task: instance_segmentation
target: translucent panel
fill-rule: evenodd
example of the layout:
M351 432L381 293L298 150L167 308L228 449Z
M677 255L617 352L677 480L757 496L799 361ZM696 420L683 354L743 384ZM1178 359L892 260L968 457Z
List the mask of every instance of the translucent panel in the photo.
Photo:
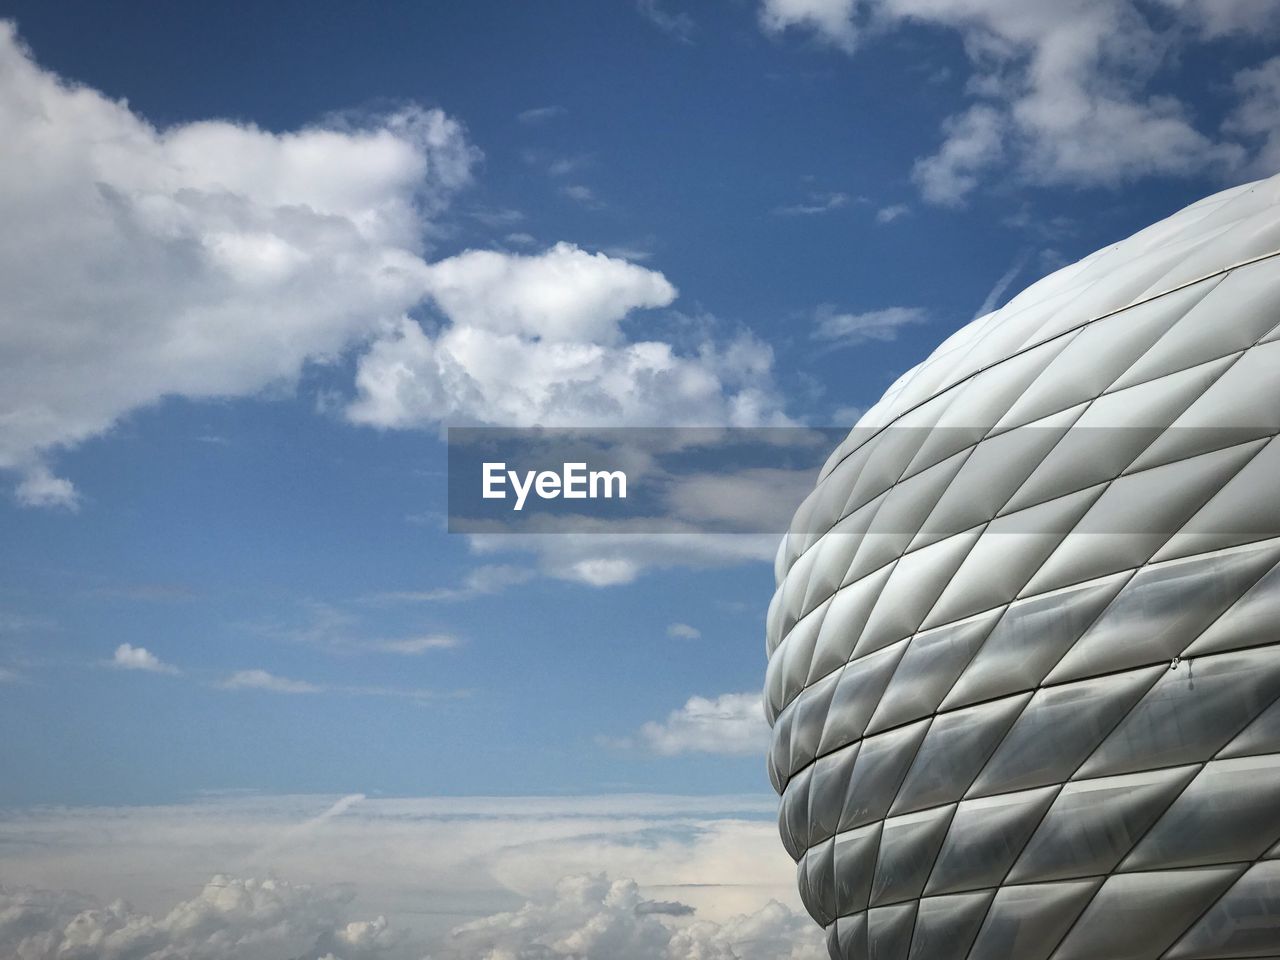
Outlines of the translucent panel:
M969 794L979 796L1061 782L1069 777L1107 735L1119 720L1165 670L1161 666L1040 690L1035 695L977 779Z
M1059 682L1152 662L1167 661L1186 650L1206 626L1241 595L1280 559L1280 544L1271 543L1152 565L1138 571L1084 637L1069 651L1049 677L1049 682Z
M834 840L829 840L810 848L800 866L807 874L808 897L805 901L806 909L818 924L824 926L834 920L836 913L836 899L833 856Z
M1079 915L1099 882L1092 879L1060 883L1002 887L997 891L969 956L983 960L1046 960L1066 931Z
M795 710L788 710L779 717L773 727L773 737L768 760L768 767L771 779L777 792L781 793L789 778L791 768L790 759L791 725L795 715Z
M1083 877L1110 873L1199 769L1196 765L1107 778L1072 782L1064 786L1009 874L1009 881L1014 883Z
M814 843L828 838L837 832L844 799L860 744L854 743L835 752L819 758L814 765L810 787L809 804L809 842Z
M1162 867L1194 866L1256 859L1280 838L1280 755L1214 761L1206 765L1121 866L1123 870L1144 870Z
M838 957L833 956L831 960L866 960L866 916L864 912L852 917L842 917L836 920L836 938L839 951Z
M944 957L964 957L973 941L984 918L993 895L991 891L926 898L920 901L917 912L915 931L908 960L937 960Z
M1059 531L1073 528L1102 493L1102 487L1097 487L995 519L987 528L939 599L924 625L929 627L998 605L1017 595L1033 573L1057 548L1065 535Z
M1195 919L1239 874L1239 868L1229 867L1118 875L1108 878L1053 956L1054 960L1154 960L1188 928Z
M1002 611L997 609L963 621L924 632L913 637L867 729L873 732L932 714L983 643Z
M871 905L881 905L918 897L924 886L944 838L954 810L953 805L887 819L884 823L871 897Z
M1009 431L987 438L965 457L962 467L938 500L923 528L931 537L966 529L989 520L997 515L1036 466L1065 434L1085 407L1078 405L1069 410L1023 428Z
M1008 416L1014 422L1062 409L1084 396L1097 396L1105 390L1188 310L1199 302L1215 285L1215 281L1182 290L1126 311L1123 316L1093 324L1083 329L1053 361L1042 376L1019 398Z
M1000 884L1057 793L1058 787L1046 787L1035 790L965 801L959 805L944 845L925 889L928 895L943 894L990 887Z
M1249 350L1227 369L1219 379L1173 423L1172 428L1143 455L1134 466L1140 468L1192 456L1248 439L1273 435L1280 431L1280 381L1272 375L1280 360L1280 342Z
M1233 271L1214 288L1213 295L1192 309L1139 360L1125 374L1122 383L1136 383L1189 367L1208 357L1230 353L1250 346L1276 323L1275 304L1277 300L1277 274L1272 264L1259 264ZM1230 324L1223 324L1224 312L1230 312ZM1212 282L1195 285L1197 289L1211 286Z
M915 901L905 904L875 908L867 911L867 960L902 960L907 956L913 929L916 906Z
M861 737L868 721L878 705L880 698L907 646L906 640L850 663L841 672L828 710L825 729L818 746L819 753L826 753Z
M855 656L875 650L891 642L915 633L939 594L979 537L979 530L960 534L910 553L900 559L879 598L854 651Z
M1280 862L1269 861L1252 866L1166 955L1167 960L1209 960L1221 957L1259 957L1280 953L1280 923L1275 922L1280 913Z
M819 672L816 663L831 664L833 669L849 659L873 606L893 568L887 566L844 588L834 595L819 630L814 655L815 673Z
M840 676L832 674L805 690L796 700L790 709L795 713L792 728L790 763L792 771L813 761L818 752L819 743L822 737L829 710Z
M779 812L779 830L785 848L795 861L799 861L805 851L809 834L808 818L809 792L812 767L807 767L795 776L788 784L782 796Z
M1021 600L1010 605L969 667L943 703L950 708L1037 686L1072 644L1076 643L1129 578L1122 573L1048 594Z
M1186 661L1176 670L1166 670L1163 676L1081 769L1080 777L1102 776L1164 765L1173 765L1209 759L1252 720L1280 696L1280 657L1265 648Z
M930 720L923 720L914 724L881 734L863 741L850 783L841 818L841 830L884 817L930 725Z
M872 880L882 826L880 821L837 835L834 840L834 864L835 898L837 914L842 916L864 910L868 905Z
M1280 753L1280 701L1276 701L1253 721L1217 755L1222 758L1237 757L1271 753Z
M1280 475L1280 442L1273 438L1191 518L1184 525L1154 557L1159 561L1272 538L1280 531L1280 500L1273 496L1275 476Z
M1069 535L1028 584L1028 595L1087 580L1144 563L1199 507L1248 461L1261 445L1259 441L1117 478L1102 494L1081 521L1075 534Z
M1009 500L1007 510L1018 510L1110 480L1124 472L1159 435L1169 421L1165 407L1170 399L1162 390L1158 392L1148 387L1141 387L1097 399L1084 410L1071 429L1052 449L1026 481Z
M903 813L960 799L1031 696L1025 694L937 716L924 740L892 809L894 813Z
M828 608L824 606L812 612L795 624L781 645L776 657L781 658L782 668L782 699L778 705L779 711L796 698L804 687L809 671L819 630Z
M1186 656L1191 657L1271 643L1280 642L1280 567L1273 567L1251 588L1210 625L1201 634L1185 651ZM1275 540L1269 544L1274 549Z

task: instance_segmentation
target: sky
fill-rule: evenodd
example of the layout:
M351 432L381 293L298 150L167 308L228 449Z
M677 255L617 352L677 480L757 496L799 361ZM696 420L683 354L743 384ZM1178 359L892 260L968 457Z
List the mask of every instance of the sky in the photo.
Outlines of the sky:
M25 920L0 925L0 947L39 958L84 935L94 957L147 956L167 946L183 957L606 957L617 960L820 956L774 831L759 699L775 537L611 533L529 537L447 533L445 427L846 426L947 335L1041 277L1208 194L1280 169L1280 3L1275 0L553 0L473 3L51 4L0 2L0 725L0 892ZM398 865L384 875L361 864L370 855Z

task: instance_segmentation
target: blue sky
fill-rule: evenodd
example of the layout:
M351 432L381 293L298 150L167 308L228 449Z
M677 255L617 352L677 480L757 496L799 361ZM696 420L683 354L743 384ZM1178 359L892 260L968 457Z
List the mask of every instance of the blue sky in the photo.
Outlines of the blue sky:
M497 540L445 534L444 426L462 424L596 426L849 424L898 376L953 331L1039 277L1215 191L1280 167L1280 4L1269 1L729 0L718 4L470 1L464 4L1 4L0 147L0 381L0 768L0 805L157 805L230 791L370 797L768 794L756 697L763 676L763 617L773 587L768 542L641 537Z

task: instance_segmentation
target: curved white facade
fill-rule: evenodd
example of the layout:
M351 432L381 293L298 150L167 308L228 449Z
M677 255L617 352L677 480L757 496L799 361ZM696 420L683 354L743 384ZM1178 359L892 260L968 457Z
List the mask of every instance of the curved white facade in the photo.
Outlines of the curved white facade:
M777 556L777 584L768 619L766 707L774 732L769 774L782 795L780 828L811 915L827 928L832 957L884 960L1139 960L1280 956L1280 441L1280 222L1280 177L1220 193L1038 282L1003 308L962 328L893 385L831 457Z

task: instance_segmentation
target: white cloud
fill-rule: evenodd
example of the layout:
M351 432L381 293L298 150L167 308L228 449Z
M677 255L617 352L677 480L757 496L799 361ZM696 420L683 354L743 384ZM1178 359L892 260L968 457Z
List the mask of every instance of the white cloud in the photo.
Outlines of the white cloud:
M911 22L958 32L972 66L967 88L976 103L944 123L941 149L918 163L914 175L924 197L934 203L957 204L995 172L1010 170L1029 183L1115 186L1147 175L1176 176L1238 172L1248 153L1240 144L1198 125L1188 105L1159 87L1161 70L1188 48L1232 34L1273 34L1280 23L1280 1L1266 0L1164 0L1162 12L1138 0L1084 0L1068 4L1053 0L763 0L759 13L766 32L802 27L852 54L858 37L867 39Z
M942 147L935 155L918 160L913 168L913 177L924 198L930 202L952 206L960 204L979 182L979 177L1003 158L1005 151L1005 130L1008 119L999 111L987 105L978 105L944 122L943 131L946 138Z
M774 214L784 216L809 216L823 214L847 207L851 200L850 196L843 192L833 192L811 194L807 201L802 203L775 208Z
M664 32L684 43L692 43L693 35L696 29L696 25L692 17L684 11L674 12L667 9L661 0L637 0L637 8L643 17Z
M627 522L592 521L582 520L572 533L538 534L477 533L468 537L472 551L484 555L502 552L531 554L541 575L595 587L609 587L631 583L647 571L684 568L707 569L749 563L771 563L776 553L778 534L703 533L696 524L671 524L684 531L655 533L647 522L638 529L629 529Z
M538 124L567 115L567 109L559 105L548 105L539 107L530 108L520 112L516 117L520 122L527 125L533 125Z
M911 208L905 204L893 204L879 209L876 214L876 221L881 224L886 224L891 223L909 214Z
M112 665L123 669L162 673L175 674L179 672L176 667L165 663L145 648L140 646L134 646L128 643L122 643L115 650L111 661Z
M633 335L632 312L670 305L677 291L662 273L563 243L532 257L474 250L434 263L425 261L425 240L451 197L469 181L477 154L458 123L439 111L410 107L380 118L340 118L292 133L271 133L249 125L213 120L157 129L127 107L88 88L73 87L37 65L6 23L0 26L0 122L7 144L0 158L0 289L0 469L19 472L18 500L30 505L76 507L76 489L48 468L55 452L110 430L122 417L171 395L198 398L244 396L294 382L307 364L332 362L363 346L350 420L378 427L427 427L444 421L575 425L753 424L782 418L768 347L749 335L676 341ZM481 211L472 214L510 231L518 211ZM421 324L407 316L430 301L444 320ZM559 109L535 108L524 119L546 119Z
M45 464L36 461L27 466L23 477L15 489L15 497L22 506L53 508L64 508L74 512L79 509L80 497L73 484L67 479L54 476Z
M674 639L691 640L696 640L701 638L702 634L700 630L688 624L677 622L669 625L666 629L667 636Z
M672 945L690 943L677 935L691 924L710 923L730 943L775 931L782 951L739 955L764 960L787 956L793 944L818 944L821 933L801 911L792 864L777 839L775 796L763 793L741 796L609 796L373 798L228 796L172 806L14 810L0 815L0 840L5 850L5 882L53 890L75 889L105 904L124 899L134 906L121 909L139 925L154 932L178 901L200 901L200 880L222 871L237 877L288 877L289 893L257 894L259 903L277 902L281 933L302 931L303 941L271 941L258 927L261 947L239 955L272 960L322 957L327 950L344 960L356 960L332 938L349 924L385 920L385 935L402 933L401 954L383 942L389 960L456 957L449 947L451 928L492 915L520 912L523 902L554 903L558 878L599 872L636 881L643 905L674 901L697 909L692 918L669 911L655 915L672 926ZM6 925L0 907L0 956L15 956L6 937L46 931L59 935L69 924L58 920L21 929ZM250 922L235 912L225 916L197 911L208 935L220 922L230 943ZM707 955L670 949L664 960L706 960ZM72 916L93 904L66 894ZM530 949L546 926L530 926ZM177 948L163 960L191 959ZM305 894L311 907L288 905ZM628 900L640 915L652 911ZM741 925L743 915L761 924ZM290 916L301 909L310 921ZM463 952L458 960L479 960Z
M847 52L852 52L856 46L858 37L853 21L856 0L763 0L760 10L761 25L768 32L777 34L791 27L812 28L820 38Z
M868 341L889 341L896 340L900 327L927 322L927 313L921 308L893 307L859 313L840 313L829 305L822 305L815 311L815 324L812 334L814 339L830 342L839 346L851 346Z
M343 118L282 135L227 121L196 122L161 129L90 88L71 86L38 66L16 38L11 22L0 22L0 123L6 146L0 154L0 286L5 292L0 327L0 467L25 473L17 496L32 505L73 505L76 492L45 466L50 453L106 431L124 415L168 396L207 397L242 396L297 377L306 361L325 361L394 321L423 297L422 239L432 217L468 179L476 154L458 124L441 112L413 108L365 121Z
M431 296L450 322L434 336L406 318L393 333L378 340L360 360L357 376L358 396L347 412L353 422L384 428L424 427L445 421L498 423L509 426L748 425L781 420L780 404L771 382L772 353L766 345L744 333L724 344L702 341L692 353L679 353L669 341L629 341L621 323L633 310L666 306L677 291L661 273L562 242L532 257L473 250L433 265L425 272Z
M342 920L349 895L336 888L319 889L272 879L244 879L219 875L212 878L197 895L156 916L141 913L120 899L103 906L73 894L32 889L0 888L0 953L23 960L52 960L71 957L99 960L241 960L245 957L270 958L319 957L327 950L341 950L342 960L389 957L393 938L385 932L385 919L352 923Z
M528 583L536 574L527 568L508 564L485 564L477 567L468 572L462 583L455 587L444 587L419 591L395 591L380 593L372 598L377 601L416 602L458 601L501 592L510 587Z
M1234 86L1240 103L1227 119L1223 127L1227 132L1238 135L1259 144L1252 169L1259 176L1270 176L1280 169L1280 57L1275 57L1255 67L1241 71L1234 77Z
M445 634L430 634L400 639L367 641L363 647L371 651L410 656L417 655L433 650L454 649L462 643L456 636Z
M539 960L560 957L578 960L824 960L826 954L812 922L773 900L754 914L734 917L724 923L702 922L674 924L667 920L694 912L678 901L657 902L645 899L633 879L611 880L603 873L570 876L560 880L550 894L530 901L517 910L484 918L454 930L446 955L469 960Z
M570 184L562 188L561 192L570 199L592 209L601 209L604 205L593 189L583 184Z
M712 698L696 696L690 698L683 707L671 712L663 722L648 722L640 728L640 741L658 754L671 755L692 752L739 755L764 753L768 740L768 729L763 710L761 695L757 693L731 693Z
M277 693L292 694L310 694L323 692L325 688L309 682L281 677L260 669L249 669L235 672L218 686L230 690L259 690Z

